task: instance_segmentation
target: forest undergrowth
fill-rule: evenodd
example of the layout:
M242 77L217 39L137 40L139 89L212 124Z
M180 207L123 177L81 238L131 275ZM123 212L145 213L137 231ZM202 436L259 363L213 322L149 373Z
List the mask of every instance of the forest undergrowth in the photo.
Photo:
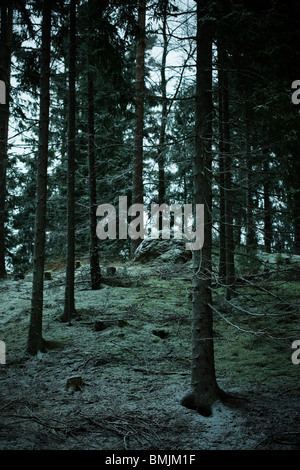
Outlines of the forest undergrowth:
M43 335L48 345L48 352L32 357L26 354L32 282L31 272L20 280L7 279L0 282L0 317L1 338L6 344L6 364L1 364L0 449L5 450L151 450L300 449L299 365L292 363L292 341L300 339L299 316L299 258L264 255L264 271L240 270L231 298L226 300L225 287L215 284L213 296L216 376L221 389L243 398L228 405L216 404L211 417L204 417L181 406L180 401L190 384L191 322L191 264L114 262L102 267L103 281L101 290L92 291L89 286L89 262L83 258L76 272L76 303L77 317L69 324L60 322L64 301L64 284L65 270L62 262L49 264L50 280L45 281L44 300ZM116 274L108 276L110 265L116 267Z

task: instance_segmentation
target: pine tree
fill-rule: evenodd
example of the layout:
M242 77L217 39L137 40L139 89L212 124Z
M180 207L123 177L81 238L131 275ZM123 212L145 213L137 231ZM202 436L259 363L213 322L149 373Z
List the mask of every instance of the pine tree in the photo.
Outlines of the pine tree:
M136 42L136 64L135 87L135 122L134 137L135 137L134 148L132 186L132 204L143 204L144 193L143 178L143 151L144 129L144 116L145 82L145 32L146 10L146 0L139 0L138 9L138 24ZM136 249L142 240L139 239L131 239L131 256L133 256ZM140 227L140 231L142 231L142 227Z
M221 198L220 205L221 212L220 217L220 259L221 277L225 277L227 288L227 298L229 299L232 294L232 288L235 279L234 266L234 250L233 227L233 217L232 210L233 204L232 187L231 164L231 143L229 106L228 53L224 38L218 42L218 60L219 66L218 75L219 97L220 102L219 107L220 133L219 139L220 141L220 162L221 166L220 171L221 180L220 185L220 194Z
M49 92L50 70L51 19L51 1L44 0L43 4L42 21L42 39L40 65L40 108L39 131L39 145L37 175L36 209L35 226L33 281L30 322L27 347L28 354L34 355L41 351L45 351L45 343L42 334L43 298L44 276L45 250L46 214L47 210L47 180L48 158L49 128L49 116L50 96Z
M69 57L69 106L68 123L69 127L68 132L68 164L67 185L68 189L67 196L67 207L68 211L67 226L67 252L66 275L64 313L63 311L62 321L68 321L70 323L75 314L75 237L75 166L76 148L75 144L76 132L76 92L75 88L76 84L76 0L70 0L70 22Z
M88 150L89 172L89 182L90 216L90 260L91 282L91 287L94 291L101 287L101 273L98 249L98 241L96 231L96 227L97 223L96 219L97 197L96 177L95 156L95 107L94 70L94 64L90 41L89 40L88 49ZM92 22L92 9L91 0L88 1L89 16L89 21Z
M168 48L167 27L167 20L168 0L164 0L161 5L162 15L162 27L163 45L161 69L161 94L162 104L161 119L159 139L158 150L158 202L160 205L166 202L165 199L166 194L165 183L165 162L166 140L166 129L168 113L167 98L166 64ZM161 230L163 226L162 224L161 213L160 214L159 229Z
M5 103L0 103L0 278L6 278L6 262L5 258L6 252L6 232L5 228L6 216L6 190L7 155L8 147L7 143L8 139L9 109L10 91L11 59L12 26L13 14L13 3L6 0L2 2L1 9L1 23L0 46L0 79L5 85L4 89L5 97Z
M206 416L210 415L214 403L220 399L221 393L216 381L213 332L212 285L212 205L212 120L213 113L212 92L212 45L213 33L211 21L205 18L209 11L209 2L204 0L197 0L197 45L196 74L195 137L194 174L194 204L204 204L204 244L201 250L193 250L193 291L192 295L193 311L192 340L192 365L191 392L186 395L182 401L183 406L193 409Z

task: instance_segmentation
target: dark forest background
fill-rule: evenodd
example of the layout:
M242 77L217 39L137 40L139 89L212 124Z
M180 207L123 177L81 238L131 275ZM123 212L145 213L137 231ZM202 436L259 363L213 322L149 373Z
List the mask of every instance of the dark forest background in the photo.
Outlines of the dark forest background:
M255 250L299 253L299 108L291 102L291 84L297 77L299 61L297 43L299 30L297 2L223 2L203 2L203 18L211 21L213 28L213 80L211 93L213 98L212 187L213 244L216 248L224 245L222 240L226 214L225 199L229 205L235 252L246 251L255 257ZM118 207L118 195L126 195L131 202L134 147L135 78L137 23L137 2L77 2L76 47L75 217L76 221L76 253L88 253L90 244L89 211L89 157L91 150L89 116L92 105L94 119L92 147L95 157L96 204L111 203ZM145 205L158 202L185 204L192 201L192 161L194 150L196 31L196 3L158 1L147 4L147 22L145 34L144 150L143 187ZM33 254L38 140L42 2L15 2L14 9L3 1L1 9L1 79L10 84L6 89L10 98L9 115L6 106L1 105L1 276L31 267ZM69 105L68 77L70 53L69 46L69 2L52 2L50 74L50 104L47 203L46 257L66 256L67 208L67 172ZM111 254L129 256L128 240L99 243L99 251L107 251ZM3 134L9 116L8 146ZM8 54L11 58L11 66L8 71ZM226 112L220 105L225 101Z

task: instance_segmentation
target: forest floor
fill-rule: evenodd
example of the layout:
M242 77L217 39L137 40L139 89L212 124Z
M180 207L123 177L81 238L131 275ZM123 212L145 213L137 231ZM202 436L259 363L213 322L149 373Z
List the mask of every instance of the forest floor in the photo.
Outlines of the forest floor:
M274 262L270 269L262 275L247 278L236 287L238 295L226 305L221 288L214 294L215 316L214 323L216 374L220 388L244 398L231 405L216 404L211 417L204 417L180 404L190 385L191 325L191 264L115 262L116 274L108 278L98 292L89 289L89 268L86 260L82 260L81 265L76 271L76 307L78 316L70 324L58 321L63 309L65 269L61 264L48 265L53 279L45 282L43 328L44 339L48 340L49 352L32 357L25 354L30 314L31 274L20 280L6 279L0 283L0 339L6 343L6 364L0 364L1 387L0 394L0 450L179 450L300 450L300 366L292 363L292 342L300 339L299 306L300 291L299 258L286 265Z

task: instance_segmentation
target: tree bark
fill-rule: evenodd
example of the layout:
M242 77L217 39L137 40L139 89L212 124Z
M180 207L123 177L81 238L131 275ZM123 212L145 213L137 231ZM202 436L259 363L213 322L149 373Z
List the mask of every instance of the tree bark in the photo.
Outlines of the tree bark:
M101 272L99 260L98 243L98 238L96 232L97 220L96 216L97 202L96 175L95 162L95 136L94 113L94 78L93 63L90 43L88 46L89 50L88 57L88 135L89 133L88 142L89 177L89 189L90 211L90 263L91 285L92 290L98 290L101 286ZM89 1L89 16L91 19L91 9L90 0Z
M62 317L62 321L68 321L70 325L72 317L75 315L75 298L74 294L75 274L75 154L76 150L75 145L76 119L76 93L75 89L76 75L76 0L70 0L70 25L69 60L69 115L68 119L69 123L68 136L68 169L67 182L68 186L67 199L67 208L68 212L67 225L67 253L66 274L65 297L64 312Z
M218 77L219 99L219 191L220 195L219 212L220 225L219 232L219 278L223 284L226 280L226 214L225 191L225 150L224 143L225 139L224 122L224 92L223 75L224 77L223 68L224 64L222 63L220 51L221 47L219 39L218 41Z
M36 212L35 221L35 232L34 255L32 296L29 332L27 346L27 352L32 355L45 350L45 342L42 335L43 295L43 286L45 254L45 243L47 200L47 178L48 156L49 124L49 101L50 57L51 27L51 2L44 0L43 5L42 39L41 54L40 85L40 107L39 130L39 146L38 157L37 180Z
M271 253L272 230L272 226L271 209L272 209L270 195L269 172L269 164L266 159L263 163L263 169L265 174L264 189L263 197L264 199L264 239L265 249L267 253ZM267 154L266 157L267 159Z
M231 162L230 128L229 115L229 91L228 68L228 54L225 45L219 41L218 46L218 53L220 62L219 75L219 80L220 92L222 95L221 103L222 109L221 117L223 121L222 129L223 133L222 137L223 163L223 167L224 175L223 179L224 187L224 203L225 215L224 219L225 227L225 261L226 281L227 289L226 293L227 299L231 298L233 291L232 290L235 278L234 259L234 244L233 221L233 214L232 185Z
M294 252L296 255L300 255L300 189L298 189L296 193L295 192L294 201L293 213L294 219Z
M300 183L299 178L300 164L299 159L300 147L297 141L292 145L291 154L291 164L289 174L289 182L291 187L292 197L292 213L294 229L294 254L300 255Z
M162 27L163 41L162 64L161 65L161 87L162 105L161 120L159 141L158 152L158 201L160 205L166 202L165 199L165 149L166 127L168 110L167 109L167 101L166 78L166 67L167 51L168 43L166 26L167 28L167 12L168 0L164 0L162 7L162 19L163 23ZM160 212L159 217L159 230L162 230L163 226L162 218L162 214Z
M253 209L253 191L252 172L253 172L251 160L250 139L249 131L250 123L250 116L249 107L246 102L245 112L245 116L246 120L245 125L246 130L245 134L246 142L246 157L247 179L246 209L246 244L249 249L255 249L257 244L256 240L254 220Z
M134 146L133 169L132 200L132 204L143 204L144 189L143 186L143 144L144 122L144 104L145 82L145 29L146 7L146 0L139 0L138 15L138 26L136 52L136 63L135 86L135 128L134 132L135 140ZM140 245L141 239L131 240L131 255L133 258L136 248Z
M9 113L10 84L11 66L11 53L12 31L13 3L5 0L1 7L1 15L0 60L0 80L4 82L6 94L5 104L0 104L0 278L5 278L7 274L6 269L5 256L6 252L5 233L6 209L5 210L6 196L6 180L7 164L8 154L7 156L8 147L7 143L8 137Z
M222 284L226 281L226 222L225 217L226 213L225 194L225 183L224 158L223 135L223 112L222 99L223 99L221 90L218 91L220 96L219 101L219 202L219 223L220 221L219 230L219 279Z
M210 415L212 411L212 405L219 400L221 393L216 380L214 356L212 297L211 291L212 273L211 249L212 235L212 222L211 218L212 198L211 182L212 148L212 115L213 111L212 96L212 26L209 20L205 20L203 16L207 14L207 0L197 0L197 49L196 78L196 105L194 175L194 204L204 204L204 244L202 249L193 252L193 287L192 358L191 392L182 399L182 406L193 409L206 416Z

